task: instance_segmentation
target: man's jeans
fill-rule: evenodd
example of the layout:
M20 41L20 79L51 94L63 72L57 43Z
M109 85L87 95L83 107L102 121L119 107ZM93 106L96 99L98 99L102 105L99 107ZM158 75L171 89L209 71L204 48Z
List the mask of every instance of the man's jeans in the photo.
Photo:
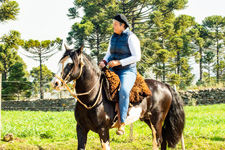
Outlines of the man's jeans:
M119 76L121 84L119 94L119 105L120 113L121 123L125 123L125 122L127 115L128 108L129 104L129 98L130 92L134 84L136 79L137 73L136 66L135 68L131 68L123 70L117 70L109 69L113 71Z

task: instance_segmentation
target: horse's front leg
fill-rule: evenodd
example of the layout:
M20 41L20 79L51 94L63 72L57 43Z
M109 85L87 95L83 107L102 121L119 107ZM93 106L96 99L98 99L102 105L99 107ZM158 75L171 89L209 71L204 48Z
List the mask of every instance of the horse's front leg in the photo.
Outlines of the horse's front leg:
M102 128L98 130L98 133L99 135L102 148L102 150L110 150L110 144L109 133L109 129Z
M81 150L85 150L87 139L87 135L89 130L87 130L83 128L79 125L77 124L76 130L77 130L78 145L78 148L76 149Z

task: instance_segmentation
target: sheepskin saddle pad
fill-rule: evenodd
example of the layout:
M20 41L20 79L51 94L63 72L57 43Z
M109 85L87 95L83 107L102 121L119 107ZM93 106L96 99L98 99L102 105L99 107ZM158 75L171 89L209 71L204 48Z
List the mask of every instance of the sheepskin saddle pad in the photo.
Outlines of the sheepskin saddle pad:
M110 101L118 102L119 100L119 96L118 92L120 87L120 81L119 77L115 72L111 71L107 68L103 68L102 71L105 78L104 82L106 82L102 85L104 85L105 92L107 97ZM130 102L132 103L142 101L145 97L153 95L152 94L152 93L148 87L144 79L140 74L141 73L137 73L137 77L134 85L130 93Z

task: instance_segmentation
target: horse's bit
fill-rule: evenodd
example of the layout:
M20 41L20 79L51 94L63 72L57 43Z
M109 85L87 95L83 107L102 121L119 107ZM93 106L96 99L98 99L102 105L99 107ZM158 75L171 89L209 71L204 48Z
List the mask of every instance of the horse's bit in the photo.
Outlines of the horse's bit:
M96 102L91 106L89 107L80 100L77 96L86 95L90 93L94 88L97 84L97 81L96 83L88 92L76 94L75 85L76 87L76 80L79 79L82 73L84 64L83 60L83 56L81 53L80 57L81 63L81 67L80 72L77 78L73 80L73 92L67 84L66 81L73 71L74 69L75 68L71 69L71 70L68 74L64 80L62 78L64 69L64 65L65 61L70 57L68 56L63 59L62 59L60 63L62 63L62 70L61 77L56 74L55 73L55 77L59 79L63 84L63 85L70 93L73 97L77 99L77 101L81 103L86 109L92 109L97 103L100 97L100 94L102 90L103 78L101 81L100 90L98 94Z

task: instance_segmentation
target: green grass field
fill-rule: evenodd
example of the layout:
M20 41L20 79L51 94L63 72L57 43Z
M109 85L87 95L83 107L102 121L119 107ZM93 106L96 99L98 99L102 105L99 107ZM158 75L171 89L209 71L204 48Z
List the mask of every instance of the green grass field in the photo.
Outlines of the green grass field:
M23 111L2 111L2 124L1 137L8 133L13 133L14 137L18 137L20 140L13 143L9 143L2 141L0 143L0 149L38 149L76 149L77 147L76 124L73 112L45 112L37 111L39 112ZM225 104L217 104L219 105L195 106L185 106L186 120L184 134L185 146L187 150L225 150ZM130 141L129 132L130 125L126 127L126 134L122 136L116 136L116 129L110 130L111 144L111 149L124 150L139 150L152 149L152 142L151 131L147 125L144 122L138 121L134 123L133 141ZM88 138L87 149L91 150L94 149L101 149L99 138L97 134L89 131ZM181 149L181 144L179 143L176 149Z

